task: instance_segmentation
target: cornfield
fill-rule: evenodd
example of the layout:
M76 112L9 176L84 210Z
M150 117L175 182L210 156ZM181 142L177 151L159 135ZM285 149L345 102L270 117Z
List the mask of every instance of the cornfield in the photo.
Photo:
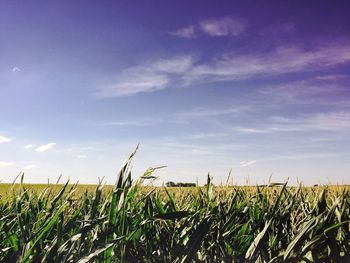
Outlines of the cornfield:
M151 168L138 180L132 180L130 169L133 154L119 172L117 181L113 189L105 191L102 184L97 185L95 190L76 194L78 186L66 184L58 191L54 193L50 187L40 192L30 190L23 184L16 191L0 198L0 262L7 262L211 262L348 262L350 258L350 195L347 187L340 187L335 190L330 187L288 187L286 183L280 187L257 187L253 190L246 187L214 187L209 174L206 187L182 188L144 188L142 183L155 177L151 174L155 169Z

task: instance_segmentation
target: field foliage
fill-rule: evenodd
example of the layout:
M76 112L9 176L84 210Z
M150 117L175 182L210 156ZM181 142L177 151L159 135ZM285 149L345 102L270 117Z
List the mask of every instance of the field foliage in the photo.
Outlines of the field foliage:
M119 172L117 182L113 188L104 189L101 184L95 187L79 188L75 185L64 184L58 189L43 186L41 191L30 189L24 184L3 192L0 201L0 262L199 262L346 262L350 257L350 228L349 224L350 206L349 188L343 187L317 187L313 188L299 187L244 187L213 187L210 175L206 187L184 188L142 188L143 181L151 179L154 169L149 169L141 179L133 181L130 172L131 157Z

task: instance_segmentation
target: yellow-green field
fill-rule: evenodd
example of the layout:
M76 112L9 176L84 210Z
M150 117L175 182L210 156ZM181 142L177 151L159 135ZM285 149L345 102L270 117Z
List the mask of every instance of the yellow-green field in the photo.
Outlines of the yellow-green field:
M39 193L43 191L48 190L52 192L52 194L57 193L62 189L63 185L64 184L22 184L24 185L18 184L1 184L0 182L0 196L7 196L18 193L23 188L27 190L27 191ZM80 184L76 186L76 195L81 195L85 192L87 191L91 193L95 191L97 186L98 185L88 184ZM107 186L104 186L106 192L112 190L113 186L109 185L105 185ZM68 185L71 187L74 185Z
M57 194L65 184L20 184L0 183L0 195L4 198L12 195L16 195L21 189L38 194L44 191L49 191L51 195ZM336 195L344 191L350 191L350 185L321 185L319 186L307 187L305 186L301 188L306 192L309 192L313 194L316 194L326 189L330 195ZM248 193L256 193L257 189L257 186L213 186L213 194L225 197L237 189L244 189ZM69 184L68 187L75 187L74 196L79 196L85 194L86 191L91 194L95 192L98 185L92 184L76 184L78 185ZM195 192L199 189L205 189L205 187L167 187L167 190L175 195L176 197L181 198L181 195L186 195L190 192ZM164 186L155 187L149 186L142 186L140 189L140 193L147 193L150 191L158 192L162 195L167 195L164 190ZM103 194L107 194L113 190L114 185L103 185L102 190ZM276 191L281 187L261 187L260 185L259 189L266 189L269 191ZM287 186L288 189L297 189L298 187Z
M138 180L132 181L128 163L121 169L115 186L90 185L52 185L0 184L0 262L201 262L346 262L350 257L350 186L288 187L287 185L270 187L236 186L225 187L221 186L214 187L210 175L206 187L174 188L142 186L153 177L148 174Z

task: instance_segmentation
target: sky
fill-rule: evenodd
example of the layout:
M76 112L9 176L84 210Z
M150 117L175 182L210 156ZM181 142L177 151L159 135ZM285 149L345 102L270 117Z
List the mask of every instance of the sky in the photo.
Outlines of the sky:
M230 184L261 184L270 181L311 184L350 184L350 21L348 1L197 1L81 1L2 0L0 4L0 182L12 182L18 173L24 172L26 182L35 183L55 182L61 174L63 179L83 183L97 183L102 176L106 183L114 183L119 167L136 146L140 145L133 164L133 176L138 178L147 167L168 166L156 172L159 179L154 183L160 185L168 181L205 183L208 172L212 174L215 184L226 183L231 168Z

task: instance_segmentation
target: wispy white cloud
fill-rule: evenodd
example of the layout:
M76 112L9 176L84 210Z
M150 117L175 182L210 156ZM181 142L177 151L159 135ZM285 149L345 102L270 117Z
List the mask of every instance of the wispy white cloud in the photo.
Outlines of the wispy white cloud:
M102 98L118 97L135 95L135 94L147 92L152 92L164 89L167 85L169 83L169 79L166 75L156 74L148 72L129 72L125 73L115 81L115 83L108 85L104 87L96 93L97 97Z
M260 128L244 127L234 127L234 129L232 130L237 131L241 133L252 134L268 133L269 131L268 129Z
M191 111L179 113L178 112L177 116L182 119L188 119L199 118L216 116L225 115L231 115L240 114L240 113L252 111L252 108L249 106L240 106L238 107L232 107L221 109L211 109L205 108L207 109L201 108L195 109Z
M21 169L24 170L32 170L36 168L37 166L35 164L32 164L25 166Z
M335 112L319 113L311 115L308 115L298 119L293 119L285 118L279 121L280 123L280 127L283 128L284 126L291 127L295 129L310 131L310 130L333 131L348 131L350 128L350 112L342 111L340 112Z
M311 114L301 116L294 118L290 118L279 116L271 117L258 127L233 127L232 130L247 134L252 133L261 133L288 132L313 132L317 131L332 132L347 132L350 128L350 112L341 111L339 112L331 112Z
M211 151L210 151L199 149L192 149L191 153L195 155L210 155L215 154Z
M0 144L3 143L9 142L13 139L8 137L2 136L0 136Z
M23 147L26 149L30 149L35 145L31 144L29 144Z
M14 165L14 163L12 162L8 162L0 161L0 168L6 168Z
M139 118L141 119L130 120L110 121L106 121L102 122L94 123L94 125L103 127L104 126L108 127L109 126L123 127L136 126L149 126L160 123L166 121L159 118L142 118L144 119Z
M129 96L141 93L157 91L172 87L181 87L204 81L223 81L242 80L273 77L289 73L318 71L350 62L350 44L335 44L323 47L308 50L297 46L280 46L269 52L260 52L250 55L240 53L232 54L224 53L220 58L212 59L205 63L201 63L190 55L178 56L158 60L154 62L148 62L132 67L126 69L98 89L95 95L100 98L107 98L114 97ZM312 88L315 90L320 89L316 86ZM310 91L312 87L309 87L306 91ZM293 91L294 87L288 89ZM317 80L321 82L322 78Z
M165 59L161 59L147 66L147 68L153 71L161 73L172 74L181 74L185 73L192 68L194 61L193 57L186 55L188 56L183 55L185 56L179 56L171 58Z
M237 107L217 108L196 108L186 111L175 113L170 115L165 116L160 116L149 118L141 118L125 120L108 121L104 121L94 122L90 124L101 127L122 127L137 126L141 127L148 126L152 126L165 123L180 124L187 123L189 120L196 119L212 117L227 115L238 115L243 113L250 112L254 111L254 108L249 106L235 106ZM207 133L203 134L192 135L189 137L198 139L201 138L219 136L227 136L227 134L217 133Z
M271 100L274 100L275 105L279 104L292 103L298 103L296 104L305 103L309 103L313 101L319 100L322 96L341 92L344 88L339 85L312 79L310 80L295 81L293 82L280 84L262 88L258 91L263 95Z
M342 79L347 78L347 75L343 74L329 74L327 75L322 75L316 76L316 79L319 80L329 80L329 81Z
M246 28L246 23L241 19L237 17L222 17L224 18L214 19L210 19L204 20L199 23L200 27L201 30L208 35L214 37L233 36L237 36L241 34Z
M182 28L169 32L169 34L178 37L185 38L189 39L194 38L196 37L195 30L195 26L193 25L189 25L189 26Z
M227 133L199 133L197 134L193 134L189 136L188 137L188 138L193 139L201 139L216 138L229 136L229 134Z
M247 161L242 161L240 162L240 166L243 167L250 166L256 163L258 161L254 160L249 160Z
M281 46L270 52L252 55L232 54L224 54L221 59L216 60L212 63L197 65L193 68L192 74L195 75L205 77L212 80L239 80L260 77L265 77L289 73L304 71L314 71L350 62L350 45L346 44L335 44L328 46L312 50L308 50L295 46Z
M226 17L207 19L202 20L195 24L189 25L185 27L169 32L169 34L178 37L190 39L195 38L200 35L203 35L213 37L235 37L242 34L246 30L247 24L244 20L238 17L226 16Z
M47 143L49 144L42 145L36 148L35 150L38 152L45 152L52 149L56 146L56 143Z
M192 67L192 58L188 56L180 56L167 59L161 59L155 62L149 63L145 63L144 65L132 67L127 69L110 81L111 83L103 86L96 92L96 96L100 98L104 98L128 96L146 92L152 92L164 89L168 87L173 77L180 74L182 75Z
M15 66L15 67L12 68L12 72L17 73L17 72L21 72L21 69Z
M89 157L87 155L83 154L79 155L76 157L79 159L86 159Z

